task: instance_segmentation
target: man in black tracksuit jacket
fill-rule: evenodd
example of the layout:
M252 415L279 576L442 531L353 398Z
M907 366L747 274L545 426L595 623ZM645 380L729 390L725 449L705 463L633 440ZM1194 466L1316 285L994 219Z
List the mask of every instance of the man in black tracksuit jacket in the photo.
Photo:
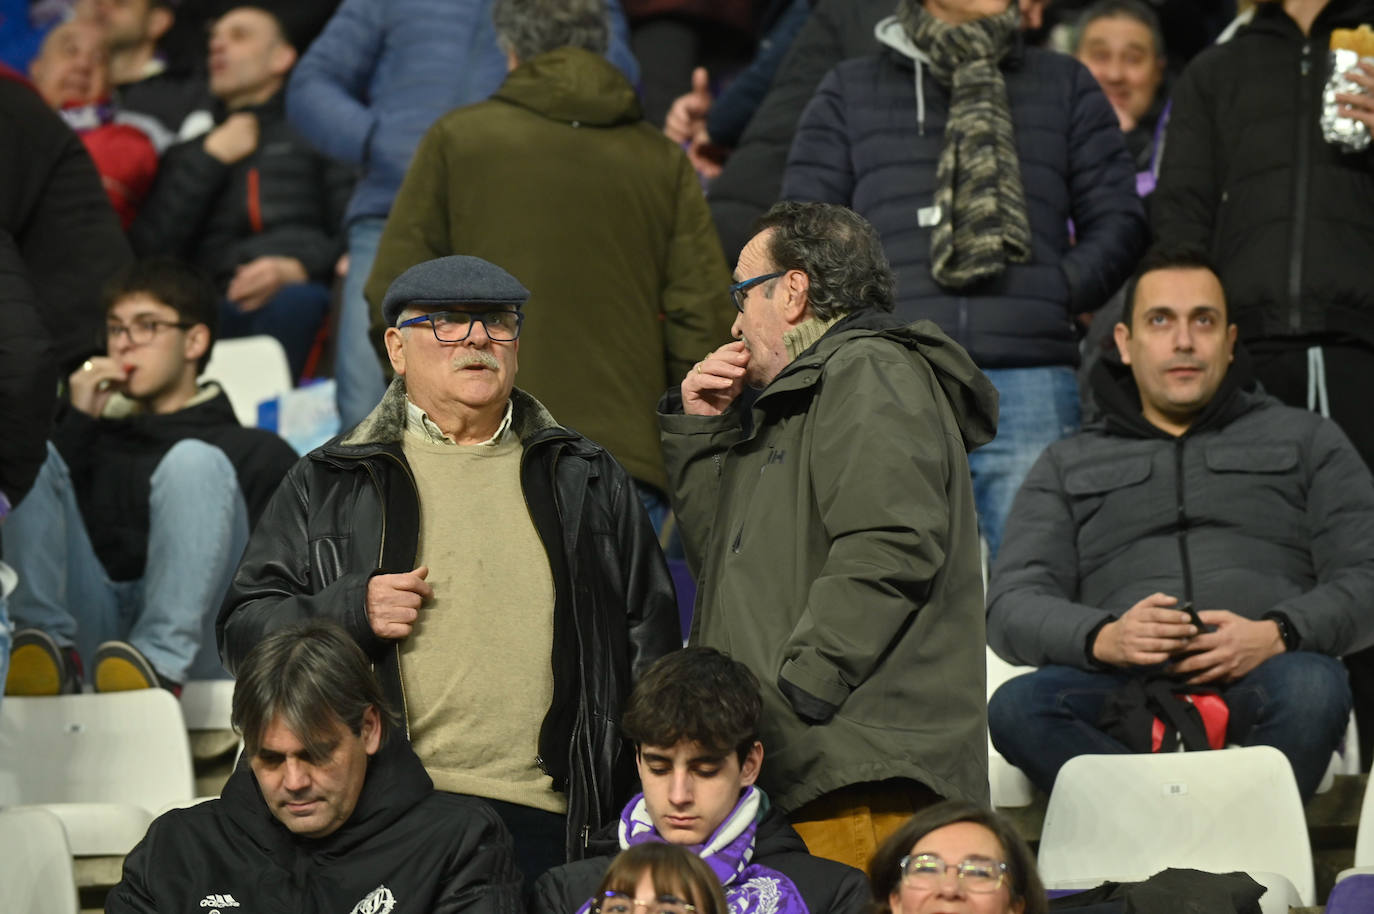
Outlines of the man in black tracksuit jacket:
M1374 426L1366 415L1367 390L1374 381L1374 286L1367 275L1374 258L1374 149L1351 153L1324 141L1320 122L1323 89L1331 70L1328 51L1332 30L1374 23L1374 0L1329 0L1325 4L1263 3L1256 5L1253 21L1230 41L1200 54L1187 68L1175 88L1159 183L1150 205L1154 236L1165 243L1185 243L1206 248L1217 266L1240 338L1254 358L1255 374L1267 391L1289 405L1318 410L1338 422L1367 464L1374 466ZM1363 652L1345 659L1351 674L1363 754L1368 757L1374 737L1374 654Z
M391 717L365 656L346 633L331 623L316 622L286 628L265 640L241 668L234 699L234 725L245 738L244 756L218 799L163 814L125 860L123 878L106 899L107 914L145 914L213 910L278 914L407 911L441 914L514 914L519 910L519 879L511 861L510 836L495 813L481 801L438 792L403 736L391 732Z

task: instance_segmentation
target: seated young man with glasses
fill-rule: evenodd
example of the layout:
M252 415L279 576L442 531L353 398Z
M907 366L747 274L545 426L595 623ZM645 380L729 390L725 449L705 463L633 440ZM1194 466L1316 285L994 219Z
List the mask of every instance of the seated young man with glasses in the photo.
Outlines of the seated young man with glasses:
M91 663L92 684L99 692L161 686L177 692L187 679L223 676L212 637L215 613L254 521L297 456L274 433L241 427L225 394L216 383L198 381L215 337L219 297L199 271L173 260L153 259L131 265L111 280L105 291L107 355L90 358L69 377L69 397L57 420L47 459L30 494L4 522L4 559L18 571L19 585L8 601L17 629L5 693L35 696L82 691L85 661Z
M691 647L665 656L645 673L630 696L621 724L625 735L635 742L637 766L643 791L624 807L618 826L592 838L593 857L552 870L536 883L531 914L568 914L593 894L618 851L656 842L684 846L698 855L722 882L732 914L854 914L867 908L869 897L863 874L850 866L810 855L801 838L756 783L765 753L757 733L762 706L758 682L747 666L711 648ZM597 914L613 914L604 905Z
M390 286L383 301L386 348L396 376L376 408L352 430L312 452L292 469L255 530L222 609L219 638L231 671L270 632L305 617L329 617L344 627L373 660L388 696L406 720L406 734L439 790L488 800L512 831L517 865L529 880L584 852L585 836L613 819L632 790L633 770L616 722L635 678L658 657L680 646L676 601L666 564L629 475L604 448L556 422L540 402L515 386L527 289L510 273L478 257L456 255L425 261L405 271Z

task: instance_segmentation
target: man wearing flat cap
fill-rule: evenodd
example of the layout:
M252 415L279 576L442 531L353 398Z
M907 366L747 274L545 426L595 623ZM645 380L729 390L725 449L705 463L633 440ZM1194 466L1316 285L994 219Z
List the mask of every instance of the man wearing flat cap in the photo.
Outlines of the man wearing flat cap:
M477 257L449 256L415 265L393 281L384 299L385 343L396 376L378 406L360 425L303 457L288 475L253 534L217 622L220 651L231 672L268 632L303 619L328 617L343 626L370 656L390 699L402 712L408 736L438 788L491 801L513 832L518 867L531 879L552 865L580 857L588 835L616 816L633 788L634 758L615 726L634 678L659 656L679 646L676 604L668 571L628 474L603 448L557 423L538 401L514 387L526 289L506 271Z

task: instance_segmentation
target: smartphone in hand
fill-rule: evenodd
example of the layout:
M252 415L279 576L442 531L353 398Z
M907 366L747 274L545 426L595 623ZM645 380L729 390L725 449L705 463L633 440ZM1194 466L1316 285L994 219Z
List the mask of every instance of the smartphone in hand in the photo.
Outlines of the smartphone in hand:
M1206 633L1216 631L1216 626L1204 623L1191 601L1187 601L1178 608L1188 614L1191 622L1197 629L1199 633Z

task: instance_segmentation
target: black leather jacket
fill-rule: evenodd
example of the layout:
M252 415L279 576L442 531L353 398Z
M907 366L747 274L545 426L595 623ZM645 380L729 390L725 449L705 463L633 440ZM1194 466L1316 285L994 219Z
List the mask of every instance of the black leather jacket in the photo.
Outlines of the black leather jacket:
M615 819L633 791L634 761L617 723L633 680L660 656L680 646L676 600L667 567L628 474L602 447L559 425L535 399L515 389L512 428L523 443L521 481L534 524L547 551L555 585L552 703L539 733L540 765L568 795L568 859L581 858L588 833ZM404 380L397 378L377 408L356 429L307 454L289 473L256 527L218 617L217 634L221 656L231 672L267 632L302 619L324 617L343 625L372 658L389 700L405 714L398 643L378 638L370 628L364 603L370 576L414 569L419 531L419 494L400 445L406 417Z

